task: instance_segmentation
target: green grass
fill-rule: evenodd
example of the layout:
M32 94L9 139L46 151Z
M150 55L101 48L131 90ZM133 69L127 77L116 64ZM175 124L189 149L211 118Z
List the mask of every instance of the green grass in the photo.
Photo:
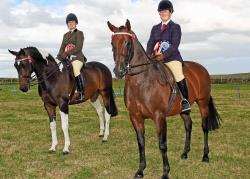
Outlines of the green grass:
M119 109L119 115L112 119L110 126L110 134L108 143L101 143L101 139L98 137L99 129L99 121L93 108L88 102L70 107L70 121L71 153L67 156L62 156L63 142L63 137L59 115L57 115L57 130L59 143L57 152L53 154L48 152L51 139L50 134L49 121L40 99L35 86L29 93L21 93L16 86L0 86L0 178L132 178L138 166L138 151L135 133L131 124L121 96L116 97L117 105ZM192 109L193 129L191 145L191 149L188 160L184 161L180 159L184 142L184 128L183 123L179 116L169 118L168 123L168 153L171 169L170 174L172 178L250 178L250 152L249 148L250 144L250 85L239 85L240 98L238 98L237 86L232 84L224 84L222 85L213 85L212 93L216 103L219 112L223 120L222 127L218 130L209 134L210 156L210 163L206 164L201 162L203 151L203 136L199 111L196 104ZM154 123L150 120L146 120L146 149L147 167L145 171L145 179L159 178L162 173L162 162L160 153L158 149L158 144ZM124 84L117 80L114 85L117 95Z

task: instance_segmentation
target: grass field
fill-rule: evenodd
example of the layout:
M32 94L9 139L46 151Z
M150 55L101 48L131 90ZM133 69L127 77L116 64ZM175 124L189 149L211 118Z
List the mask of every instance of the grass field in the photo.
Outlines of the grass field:
M99 130L99 121L93 108L88 102L70 107L70 121L71 153L66 156L62 156L63 140L60 118L57 115L57 128L59 144L56 153L52 154L48 152L51 139L50 134L49 121L35 86L29 93L22 93L14 86L1 86L0 87L0 178L119 178L132 178L138 166L138 151L135 133L129 120L128 115L123 102L123 97L117 97L116 101L119 108L119 115L111 120L109 141L101 144L101 140L98 136ZM181 178L246 178L250 178L250 85L240 85L240 101L238 97L236 86L231 84L213 85L212 93L216 103L219 112L223 120L222 127L209 135L210 153L210 163L206 164L201 162L203 151L203 135L201 127L201 119L196 105L192 108L193 129L191 145L191 149L188 160L181 160L180 155L182 152L184 141L184 128L182 120L179 116L169 118L168 125L168 153L171 169L170 175L172 179ZM151 120L146 120L146 149L147 167L145 171L145 178L148 179L160 178L162 171L162 162L154 125ZM117 82L114 84L116 92L120 93L118 87L123 85Z

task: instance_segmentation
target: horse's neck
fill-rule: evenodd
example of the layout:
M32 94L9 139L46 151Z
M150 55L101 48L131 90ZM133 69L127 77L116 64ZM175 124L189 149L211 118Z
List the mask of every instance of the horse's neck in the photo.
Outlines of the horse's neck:
M137 83L138 85L141 81L143 84L144 79L149 77L150 75L148 74L150 70L148 69L151 68L151 65L147 64L150 63L150 60L147 55L145 51L139 41L135 41L134 46L134 55L130 63L131 66L136 66L138 67L136 67L132 69L140 73L136 75L127 75L126 78L129 82L130 80L130 79L134 81L134 80L138 82ZM140 65L138 66L136 65Z
M54 61L48 61L48 63L47 65L43 64L36 65L35 70L34 70L39 82L43 83L43 85L47 85L46 86L56 82L59 75L59 68L56 62Z
M132 65L137 65L144 64L149 62L148 56L147 56L145 51L142 46L138 40L135 40L134 47L134 55L132 59L131 60L131 65L134 66ZM143 66L142 67L143 69Z

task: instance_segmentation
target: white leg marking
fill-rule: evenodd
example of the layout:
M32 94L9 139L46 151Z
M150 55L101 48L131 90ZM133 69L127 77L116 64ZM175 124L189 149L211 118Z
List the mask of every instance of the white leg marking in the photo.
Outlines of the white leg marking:
M103 141L107 141L107 139L109 135L109 127L111 115L107 112L106 107L105 109L105 122L106 120L105 126L105 130L104 134Z
M103 136L104 134L105 127L104 124L105 120L104 113L104 108L101 103L99 99L98 98L95 102L91 102L92 106L95 108L99 118L100 124L100 131L99 136Z
M51 148L48 150L52 151L56 151L56 147L58 143L56 129L56 121L52 121L54 122L50 122L50 126L52 137L52 141Z
M64 147L63 152L69 152L70 141L68 129L69 124L68 123L68 114L63 113L65 112L60 111L62 125L62 129L64 134L65 143Z

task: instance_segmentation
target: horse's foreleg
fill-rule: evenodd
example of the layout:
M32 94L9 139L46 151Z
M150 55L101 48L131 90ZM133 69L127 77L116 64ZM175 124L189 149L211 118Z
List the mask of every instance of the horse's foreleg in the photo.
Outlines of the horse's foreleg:
M99 137L103 137L104 135L105 126L104 125L105 119L104 112L104 108L101 103L99 99L97 97L97 100L93 102L91 102L92 105L95 109L98 115L100 123L100 128Z
M61 122L62 128L64 135L65 143L63 151L63 154L68 154L69 152L70 141L68 129L69 125L68 110L68 104L66 103L62 103L64 104L60 105L60 110Z
M145 139L144 135L145 131L144 123L144 119L143 119L140 117L134 115L130 115L130 119L132 123L134 128L137 135L137 139L139 151L140 162L139 163L139 167L136 173L135 174L135 178L143 178L144 175L143 172L146 167L145 149Z
M56 106L53 106L49 104L45 104L44 102L44 106L49 116L50 124L51 133L52 141L51 146L49 150L50 151L54 152L55 150L56 152L56 147L58 143L56 129Z
M165 117L158 115L155 119L156 127L159 140L159 148L161 152L162 156L163 164L163 174L162 179L168 179L169 177L170 168L167 153L167 125Z
M188 155L187 155L190 150L191 135L192 129L192 122L191 118L189 114L183 114L185 113L181 114L181 116L184 122L185 129L186 135L185 139L185 143L183 152L181 156L182 159L187 159L188 157Z

